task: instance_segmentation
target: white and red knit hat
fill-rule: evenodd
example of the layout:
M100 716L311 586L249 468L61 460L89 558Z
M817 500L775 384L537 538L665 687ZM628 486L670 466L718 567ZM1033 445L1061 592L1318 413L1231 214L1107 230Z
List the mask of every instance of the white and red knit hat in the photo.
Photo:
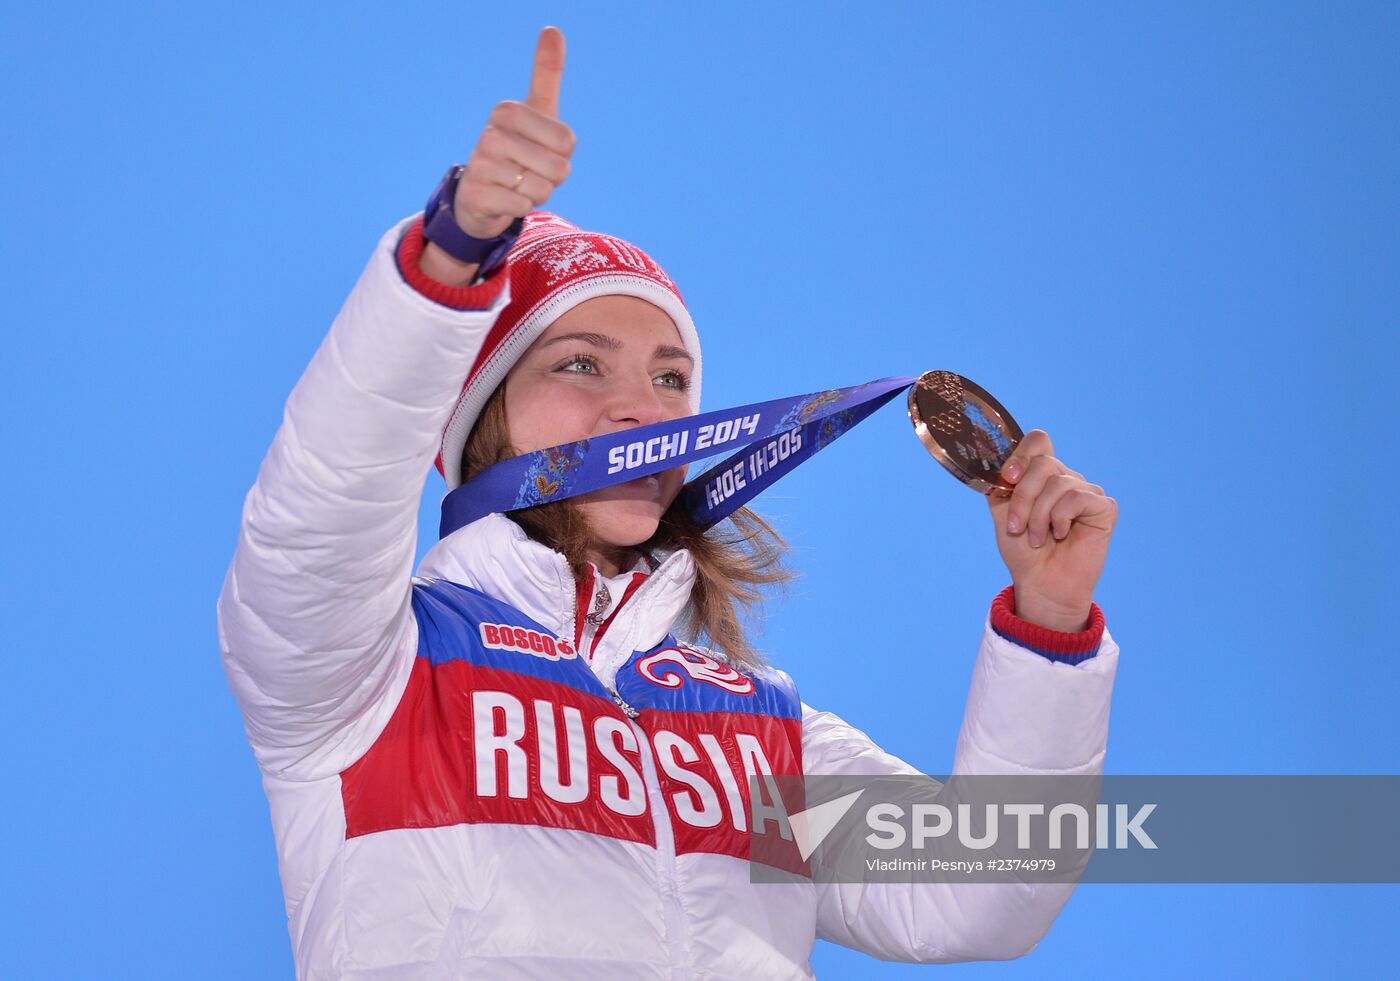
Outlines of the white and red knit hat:
M521 235L508 254L510 301L493 325L473 366L451 417L444 430L437 464L450 491L462 483L461 467L463 452L473 427L487 401L525 351L555 319L587 299L607 295L630 295L656 305L673 320L686 351L695 359L688 394L692 411L698 411L701 385L701 352L696 330L676 286L662 268L640 249L616 237L585 231L549 212L538 211L528 214Z

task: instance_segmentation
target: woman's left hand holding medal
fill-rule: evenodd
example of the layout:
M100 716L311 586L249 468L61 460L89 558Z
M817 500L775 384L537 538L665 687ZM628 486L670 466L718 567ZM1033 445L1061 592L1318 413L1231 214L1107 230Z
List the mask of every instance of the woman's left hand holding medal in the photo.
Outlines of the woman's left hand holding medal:
M1095 586L1102 571L1117 515L1117 501L1056 458L1050 438L1042 429L1029 432L1002 466L1001 477L1014 488L1010 497L988 497L999 549L1015 586L1016 613L1021 618L1057 631L1078 632L1087 626Z

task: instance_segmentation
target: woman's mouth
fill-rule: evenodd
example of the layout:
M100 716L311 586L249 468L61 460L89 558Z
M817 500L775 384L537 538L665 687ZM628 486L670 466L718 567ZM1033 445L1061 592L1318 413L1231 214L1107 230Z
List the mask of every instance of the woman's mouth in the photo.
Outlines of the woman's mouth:
M656 474L636 478L615 484L610 487L595 491L585 496L591 500L627 500L635 502L655 503L659 504L662 500L665 489L662 478L665 474Z

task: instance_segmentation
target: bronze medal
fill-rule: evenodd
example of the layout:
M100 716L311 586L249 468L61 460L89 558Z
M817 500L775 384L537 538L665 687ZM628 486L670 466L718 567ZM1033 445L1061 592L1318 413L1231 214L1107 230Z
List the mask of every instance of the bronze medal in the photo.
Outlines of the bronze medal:
M982 388L960 375L946 371L929 371L922 375L910 390L908 398L909 417L920 440L937 461L963 483L988 496L1009 497L1013 487L1000 478L1000 469L1023 437L1022 430L1003 406Z

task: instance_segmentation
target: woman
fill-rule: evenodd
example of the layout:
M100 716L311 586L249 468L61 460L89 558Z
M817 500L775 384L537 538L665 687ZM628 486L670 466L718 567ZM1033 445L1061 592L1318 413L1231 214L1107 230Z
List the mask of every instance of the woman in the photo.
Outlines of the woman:
M729 539L701 533L670 509L684 477L678 469L511 516L494 513L445 536L410 579L417 503L435 451L449 487L502 457L691 414L699 407L699 338L672 282L640 249L535 211L567 175L573 134L555 118L564 40L552 27L540 35L529 99L497 106L464 172L445 182L425 214L386 235L295 391L245 508L242 532L219 606L223 655L269 795L298 974L303 978L778 978L810 976L809 953L817 935L889 959L930 961L1019 956L1037 943L1070 893L1069 885L752 885L748 867L748 778L764 774L915 774L839 718L804 705L786 674L760 666L733 612L758 584L778 578L766 526L747 516ZM1116 652L1091 598L1115 515L1113 502L1055 459L1041 432L1026 438L1004 472L1017 490L991 509L1015 587L998 597L982 643L955 763L955 773L1097 772L1101 767ZM723 654L682 643L704 633Z

